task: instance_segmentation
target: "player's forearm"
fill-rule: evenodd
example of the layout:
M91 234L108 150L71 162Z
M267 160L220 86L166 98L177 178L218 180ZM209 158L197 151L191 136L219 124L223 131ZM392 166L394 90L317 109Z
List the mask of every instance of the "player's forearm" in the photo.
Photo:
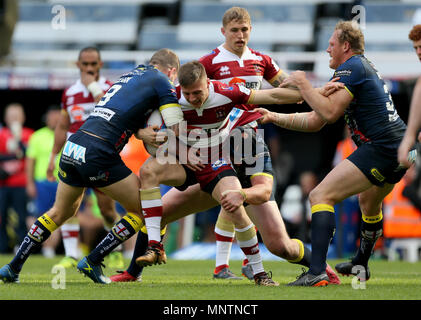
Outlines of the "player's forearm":
M303 98L312 109L320 115L325 121L329 123L333 123L342 115L338 113L336 109L332 104L331 98L323 96L320 92L318 88L313 88L310 82L307 79L298 85L300 91Z
M52 151L51 153L55 155L59 154L64 145L66 141L67 134L67 130L64 128L58 125L55 130L54 135L54 142L53 146Z
M271 112L270 115L270 121L276 125L285 129L296 131L305 132L316 132L320 130L324 126L326 122L319 116L314 112L297 113L287 114Z
M420 108L421 102L421 77L417 82L416 86L415 86L411 101L409 114L407 128L405 135L411 138L415 141L418 132L421 127L421 106Z

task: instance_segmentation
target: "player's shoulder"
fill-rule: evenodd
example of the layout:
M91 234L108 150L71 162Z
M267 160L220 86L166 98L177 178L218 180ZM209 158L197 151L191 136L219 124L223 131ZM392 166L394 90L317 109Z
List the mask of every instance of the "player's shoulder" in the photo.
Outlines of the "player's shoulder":
M216 48L211 51L207 53L201 57L199 58L199 62L204 63L211 62L214 58L215 57L221 52L219 48Z
M260 57L267 59L270 59L270 56L255 49L248 47L250 54Z
M83 84L82 83L79 78L79 80L78 80L64 90L63 95L66 96L70 96L75 95L81 92L83 92L84 88Z
M361 55L354 55L347 60L338 67L335 71L334 75L335 77L360 75L364 73L364 64L362 60L363 56Z

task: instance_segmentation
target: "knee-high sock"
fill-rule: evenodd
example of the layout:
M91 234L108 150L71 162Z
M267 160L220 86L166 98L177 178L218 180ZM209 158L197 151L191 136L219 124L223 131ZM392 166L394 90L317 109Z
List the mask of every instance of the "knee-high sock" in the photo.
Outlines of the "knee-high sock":
M248 260L248 265L251 266L254 275L264 272L261 255L260 253L256 231L256 230L253 224L251 224L245 228L239 229L235 229L235 233L238 245L239 245L243 252L246 256Z
M311 264L308 271L310 274L317 275L321 274L326 268L326 259L329 246L334 234L336 225L333 206L325 204L312 205L311 238L312 247Z
M224 218L219 215L214 229L216 241L216 250L215 273L217 273L223 269L229 267L229 260L233 239L234 241L235 229L234 224L230 221Z
M304 246L304 245L302 241L298 239L290 239L297 242L299 246L299 252L298 256L294 259L288 260L288 262L295 264L299 264L308 267L310 267L311 261L311 250Z
M10 265L13 270L18 273L20 272L26 260L34 250L40 248L43 242L50 236L52 232L58 228L58 227L50 217L46 213L39 218L35 222L31 227L28 233L25 237L17 251L15 256L11 262Z
M161 239L160 232L161 228L162 212L162 202L161 195L159 186L154 188L146 189L141 189L140 192L141 204L146 228L148 235L149 240L149 244L153 244L160 243Z
M352 260L352 263L355 264L367 266L368 262L373 250L377 240L382 235L383 231L383 216L381 210L377 216L368 216L362 215L361 231L360 238L360 245L356 255Z
M79 241L80 226L77 218L71 218L65 223L60 227L65 254L66 256L71 257L75 259L79 259L79 249L78 245Z
M98 264L111 252L119 245L125 241L138 232L143 224L141 219L136 215L131 213L127 213L119 222L117 222L108 234L88 256L89 261L90 261L94 264Z

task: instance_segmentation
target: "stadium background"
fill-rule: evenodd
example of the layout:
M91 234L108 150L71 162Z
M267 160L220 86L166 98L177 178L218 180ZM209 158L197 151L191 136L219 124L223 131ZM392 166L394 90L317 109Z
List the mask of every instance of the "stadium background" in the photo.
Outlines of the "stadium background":
M27 118L26 126L36 129L42 127L42 116L50 105L59 104L63 89L78 79L78 70L74 65L79 49L88 45L97 45L100 49L105 63L101 73L112 80L138 64L147 62L153 51L165 47L175 50L180 57L182 63L206 54L223 42L223 37L220 32L221 18L225 10L234 5L246 7L251 14L253 26L249 46L273 57L280 67L288 71L299 69L307 71L314 85L325 83L331 75L325 50L334 25L340 19L349 19L357 16L365 22L366 54L386 80L397 110L403 120L407 122L408 110L415 79L419 74L419 63L407 35L417 18L417 9L421 7L419 1L365 1L269 0L264 1L252 0L159 0L155 1L135 0L107 1L103 0L0 0L1 35L7 37L6 23L15 17L12 7L16 6L16 16L9 54L2 56L0 62L0 107L2 111L8 103L19 102L24 105ZM290 132L273 127L267 127L265 137L277 145L279 149L274 157L278 178L277 201L281 204L286 186L297 183L301 173L308 170L315 172L320 179L330 170L338 142L344 138L344 121L340 120L333 125L327 126L317 133L305 134ZM348 225L338 212L339 225L333 255L340 256L350 252L355 244L357 221ZM203 240L203 234L185 233L184 240L179 240L177 246L183 246L197 240ZM310 110L305 103L301 105L285 106L282 110L286 112ZM1 39L2 53L8 44L6 38ZM0 119L3 124L3 111ZM184 224L193 223L190 219ZM203 247L198 250L204 252Z

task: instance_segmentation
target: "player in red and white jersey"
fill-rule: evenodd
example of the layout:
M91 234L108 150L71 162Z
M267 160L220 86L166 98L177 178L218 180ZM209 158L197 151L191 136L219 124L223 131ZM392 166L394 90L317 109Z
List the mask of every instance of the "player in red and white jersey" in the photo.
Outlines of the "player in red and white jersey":
M225 42L199 60L205 67L207 74L210 79L216 79L230 85L236 83L241 84L248 88L257 90L262 88L263 81L265 81L274 87L278 87L284 79L288 77L288 74L281 70L274 60L269 56L256 51L248 47L251 29L252 29L250 16L246 9L238 7L232 7L226 11L222 19L222 23L221 32L225 38ZM238 279L229 268L229 259L231 248L235 233L234 226L230 222L226 212L221 210L215 226L215 233L217 246L216 255L216 263L214 271L214 277L225 279ZM262 174L259 178L263 183L273 187L273 176ZM251 275L247 266L247 260L243 260L242 274L250 278ZM243 105L238 106L246 110L256 107L255 105ZM280 215L279 210L268 210L275 215ZM270 207L277 208L276 202L272 199ZM288 247L297 247L301 244L294 245ZM298 250L293 249L294 252Z
M100 75L100 70L103 65L99 50L94 47L87 47L80 50L76 64L80 71L80 78L72 85L63 91L61 102L61 106L62 110L59 122L54 133L54 143L47 172L47 179L51 181L55 181L54 172L56 163L55 159L60 152L69 136L77 131L87 119L97 103L112 85L112 82ZM61 226L62 236L66 255L61 264L66 267L76 266L78 255L78 242L80 226L77 218L73 218ZM94 190L100 211L104 219L105 228L111 228L119 218L115 208L115 202L110 198L98 190ZM117 262L117 266L120 267L122 263L121 253L116 253L114 258Z
M248 35L235 31L239 28L239 24L235 22L231 22L223 29L228 28L225 32L226 42L215 49L209 54L202 57L198 60L205 66L209 79L215 79L230 85L236 83L243 84L246 88L260 90L264 79L275 87L279 86L282 80L288 75L280 69L276 63L268 56L252 49L245 45L239 54L235 53L230 49L233 45L228 40L232 38L227 35L232 33L237 34L244 39L238 41L247 43L248 39ZM230 41L236 43L236 39Z
M230 114L236 105L253 103L266 104L277 104L294 103L302 99L297 91L280 88L260 91L248 89L241 85L236 84L229 86L217 81L210 81L207 76L203 65L197 61L192 61L181 66L178 75L180 86L178 92L179 100L187 126L206 129L224 128L223 124L228 124L228 130L257 119L261 116L257 113L240 110ZM240 183L233 168L231 163L222 157L212 162L203 162L197 171L186 164L181 163L161 162L158 154L156 158L150 158L142 167L140 171L140 178L142 182L142 187L149 189L160 184L173 185L178 189L183 190L194 184L199 183L202 190L206 192L219 202L228 193L234 193L243 194ZM254 226L248 218L241 201L229 211L236 228L242 232L242 241L240 246L250 263L256 284L269 285L277 285L264 271L260 254ZM136 262L141 266L151 265L162 261L154 250L147 250L144 255L137 258ZM241 122L244 116L246 121ZM223 121L228 117L228 122Z
M112 86L112 82L103 77L98 75L98 79L96 81L93 74L87 73L82 73L80 78L74 84L65 90L62 95L61 105L62 109L62 126L68 126L67 135L75 133L88 117L93 110L100 97ZM92 92L87 88L95 82L94 87L96 87L100 90L95 98ZM89 81L89 85L84 85L88 83Z

